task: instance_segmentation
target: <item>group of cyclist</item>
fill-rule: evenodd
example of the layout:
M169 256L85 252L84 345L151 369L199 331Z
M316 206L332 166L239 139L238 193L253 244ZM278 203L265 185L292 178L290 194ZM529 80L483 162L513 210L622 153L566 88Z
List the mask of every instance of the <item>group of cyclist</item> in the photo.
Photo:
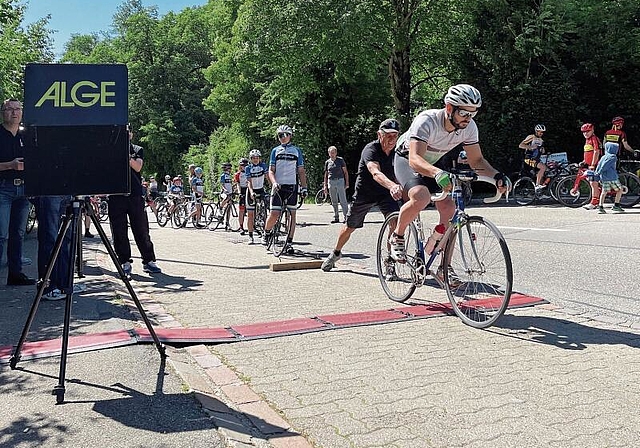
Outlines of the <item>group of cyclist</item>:
M573 196L579 196L578 185L584 179L588 180L591 190L590 202L583 207L588 210L599 210L599 213L606 213L603 206L604 199L610 190L615 192L614 206L611 210L615 213L625 212L620 205L620 200L623 193L623 187L620 182L615 168L616 156L620 150L624 150L634 155L634 150L628 143L626 134L622 129L624 125L624 118L617 116L612 119L612 128L606 131L603 138L604 142L595 135L593 123L584 123L580 129L585 139L584 145L583 160L579 164L580 170L576 178L575 184L569 193ZM524 150L524 164L537 170L535 188L537 193L547 187L543 181L547 168L547 164L541 161L545 152L543 136L546 130L544 124L537 124L534 129L534 134L529 135L520 143L519 148Z

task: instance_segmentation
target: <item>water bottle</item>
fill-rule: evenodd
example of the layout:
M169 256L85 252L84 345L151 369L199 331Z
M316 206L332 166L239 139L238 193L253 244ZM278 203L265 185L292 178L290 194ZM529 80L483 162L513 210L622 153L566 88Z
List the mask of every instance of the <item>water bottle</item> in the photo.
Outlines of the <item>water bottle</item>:
M425 252L430 255L446 231L446 227L442 224L437 224L432 233L428 239L425 249Z

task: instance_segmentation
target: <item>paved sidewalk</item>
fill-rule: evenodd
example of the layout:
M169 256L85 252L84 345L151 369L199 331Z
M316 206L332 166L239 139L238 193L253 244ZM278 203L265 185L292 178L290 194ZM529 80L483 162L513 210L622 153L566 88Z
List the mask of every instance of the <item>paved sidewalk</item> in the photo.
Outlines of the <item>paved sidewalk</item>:
M67 398L83 402L53 407L54 397L46 395L57 380L30 373L0 370L0 390L11 399L11 407L1 406L0 423L14 429L0 433L0 444L29 439L20 430L24 411L16 406L21 398L38 399L32 415L43 415L43 441L88 437L97 423L111 435L123 433L122 444L140 434L157 438L139 446L197 446L206 440L238 446L307 447L526 447L637 446L640 442L640 418L636 410L640 392L640 335L637 329L624 328L563 312L552 305L510 311L496 326L486 332L466 327L455 316L368 326L171 351L169 364L194 393L180 393L187 389L174 374L163 375L162 393L157 393L159 360L152 344L70 356L68 377L82 379L67 386ZM267 267L276 260L259 246L247 246L245 237L231 233L161 228L152 223L152 236L164 273L153 277L142 274L139 258L134 264L134 286L153 319L164 327L217 327L358 311L388 309L395 305L383 295L376 275L356 259L341 261L337 270L326 274L319 270L272 272ZM159 396L167 406L151 406L170 421L190 422L197 428L169 430L167 440L142 423L123 422L122 414L131 415L130 400L138 399L141 405L131 407L148 426L148 403ZM108 294L100 303L116 302L96 318L84 317L73 331L106 330L105 322L117 322L120 328L134 325L130 316L120 316L121 302ZM101 278L125 298L124 288L114 283L114 268L101 246L90 243L86 247L105 274ZM296 231L297 248L319 257L323 250L305 245L305 233L323 231L311 224ZM443 299L443 291L425 286L416 293L417 303ZM53 371L57 359L20 363L23 368ZM57 427L74 413L86 426L65 432ZM318 209L301 210L299 221L318 222ZM121 412L102 412L96 403L106 402L119 401ZM52 318L39 324L43 332L60 320ZM124 395L117 383L137 392ZM2 332L1 345L14 342ZM199 411L194 395L208 412ZM94 371L83 376L76 368ZM98 281L90 274L83 282ZM107 440L103 446L120 446Z

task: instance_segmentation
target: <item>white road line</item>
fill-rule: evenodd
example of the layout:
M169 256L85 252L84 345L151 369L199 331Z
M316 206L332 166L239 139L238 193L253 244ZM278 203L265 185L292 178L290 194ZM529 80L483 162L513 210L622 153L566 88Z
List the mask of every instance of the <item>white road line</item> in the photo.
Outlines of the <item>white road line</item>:
M567 232L571 229L565 229L543 228L523 227L501 226L497 226L501 229L523 230L540 231L561 232Z

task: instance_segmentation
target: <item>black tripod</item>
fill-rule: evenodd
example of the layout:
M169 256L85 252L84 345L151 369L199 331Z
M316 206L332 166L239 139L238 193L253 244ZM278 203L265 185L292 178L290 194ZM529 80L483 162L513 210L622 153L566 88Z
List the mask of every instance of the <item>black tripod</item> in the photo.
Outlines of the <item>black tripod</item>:
M62 248L67 231L71 230L71 242L68 275L68 288L62 292L67 294L65 305L64 319L59 376L59 383L53 390L58 405L64 402L66 369L70 324L70 318L73 292L74 262L79 255L80 257L82 233L80 228L82 224L82 215L83 211L90 217L113 261L121 278L124 283L153 339L157 349L162 359L166 357L165 347L160 342L127 276L124 272L113 248L99 222L88 199L81 197L75 197L66 209L65 215L59 230L53 250L49 260L44 278L40 280L35 299L24 327L19 341L10 359L10 367L14 370L19 361L21 351L36 313L45 288L51 275L53 268Z

